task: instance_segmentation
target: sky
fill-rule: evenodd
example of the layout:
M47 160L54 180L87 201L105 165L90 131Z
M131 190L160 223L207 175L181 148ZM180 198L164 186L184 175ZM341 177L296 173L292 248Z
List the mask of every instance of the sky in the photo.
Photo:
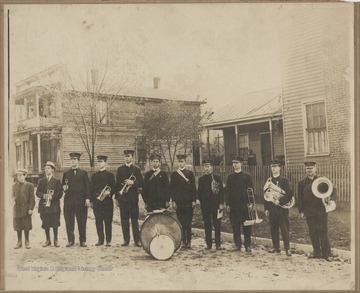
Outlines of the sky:
M10 82L12 86L18 81L58 63L65 63L78 74L94 67L102 69L107 64L112 78L125 80L129 86L153 87L153 77L160 77L160 87L186 93L206 101L211 108L215 109L247 93L281 86L279 35L279 28L285 10L294 9L300 4L262 3L238 3L228 4L153 4L43 5L9 5L10 25ZM303 4L310 8L310 4Z

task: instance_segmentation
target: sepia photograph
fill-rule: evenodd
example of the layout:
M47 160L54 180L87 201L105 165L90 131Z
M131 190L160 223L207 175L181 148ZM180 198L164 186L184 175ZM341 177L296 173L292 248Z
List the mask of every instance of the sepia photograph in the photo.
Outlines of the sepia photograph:
M235 291L270 290L336 290L347 291L359 289L356 284L355 117L355 5L347 2L283 3L94 3L79 4L2 4L3 24L4 121L3 158L3 241L3 287L6 291L73 290L99 291L116 290L192 291L197 290Z

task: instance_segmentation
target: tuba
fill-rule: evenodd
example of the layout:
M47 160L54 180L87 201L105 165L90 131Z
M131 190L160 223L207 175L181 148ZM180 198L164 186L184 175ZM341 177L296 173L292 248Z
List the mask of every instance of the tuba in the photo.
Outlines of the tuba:
M325 177L319 177L314 180L312 184L311 189L314 195L318 198L322 199L322 201L325 207L327 213L332 211L335 210L336 206L335 201L329 199L334 189L332 182L327 178Z
M220 183L215 180L213 176L213 173L212 176L211 189L214 194L217 195L219 194L219 192L220 188L219 190Z
M255 225L253 224L261 223L263 220L258 217L258 213L257 212L255 199L253 191L254 190L250 187L247 188L247 193L249 202L247 205L249 217L249 220L245 220L243 225L246 226Z
M132 185L130 185L125 182L126 183L123 183L124 186L123 187L119 192L120 195L122 195L128 192L131 186ZM136 180L136 178L134 174L132 173L128 179L129 180L137 181Z
M111 192L111 187L107 185L106 185L101 192L97 198L99 201L103 201L104 199L110 195L111 194L106 194L105 196L105 193L106 191Z
M264 199L269 202L273 202L273 203L277 200L278 200L285 195L285 191L280 187L272 182L271 177L269 177L264 186ZM285 209L289 209L294 206L295 202L295 197L293 196L289 202L284 205L278 205L281 207Z

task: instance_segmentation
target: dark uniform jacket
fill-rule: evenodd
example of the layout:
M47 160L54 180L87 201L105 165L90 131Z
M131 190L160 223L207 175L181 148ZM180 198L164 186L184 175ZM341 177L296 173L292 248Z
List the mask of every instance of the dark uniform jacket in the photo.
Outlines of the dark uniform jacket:
M196 192L195 179L193 172L189 170L185 169L182 172L188 180L187 181L176 171L171 174L170 189L172 201L173 199L177 205L181 207L191 207L193 201L196 201L197 196Z
M49 182L46 177L43 178L39 180L37 188L36 195L36 196L41 199L39 201L39 205L38 209L39 213L60 213L60 200L62 196L62 186L60 180L52 176ZM48 189L50 189L54 190L54 194L53 194L51 202L50 207L45 207L46 201L43 197L45 193L46 194Z
M90 199L90 183L87 171L81 169L77 169L76 175L74 175L74 169L70 169L63 174L62 185L65 185L65 181L67 178L69 189L65 192L64 205L70 204L68 205L77 204L85 205L86 199Z
M143 178L139 167L135 166L132 163L129 168L125 165L120 166L117 171L116 182L116 197L120 203L122 202L126 202L133 203L137 204L139 199L138 194L138 188L142 188L143 182ZM128 192L122 195L119 194L119 191L123 188L125 180L130 178L131 174L133 174L136 178L134 185L130 188Z
M237 211L241 213L244 219L248 219L248 212L247 205L249 202L247 191L247 188L253 188L252 177L247 173L243 171L237 173L233 173L228 176L227 180L225 200L226 204L230 206L231 211Z
M298 182L298 208L300 213L304 213L305 217L318 216L316 215L326 214L326 210L324 205L321 199L315 196L312 191L311 188L313 181L319 176L315 175L314 179L312 180L308 177L307 177ZM330 196L332 197L336 197L336 188Z
M154 176L154 170L151 170L145 173L142 191L142 197L144 201L147 205L148 210L156 209L161 207L165 208L164 203L169 202L170 198L169 181L166 171L161 171Z
M91 192L90 201L94 204L95 208L98 205L109 205L109 206L113 205L112 196L116 191L115 188L115 179L114 175L110 172L106 170L101 171L99 170L92 175L91 180L90 189L91 187ZM96 198L99 196L106 185L107 185L111 188L110 193L110 195L104 198L102 202Z
M28 214L28 211L34 209L35 205L34 186L30 183L26 181L23 183L18 182L13 185L12 192L12 197L14 200L14 210L13 217L16 218L21 218Z
M198 185L198 197L200 201L201 205L201 209L204 210L211 212L212 211L216 211L219 207L219 205L224 203L224 190L221 178L219 175L211 174L205 174L199 178ZM213 181L212 176L219 186L219 192L217 195L213 193L212 188L211 190L212 179Z
M290 202L293 196L293 192L291 186L290 187L290 182L287 178L280 176L279 176L275 178L274 177L270 177L272 182L276 185L278 185L285 193L285 195L279 199L280 205L285 205ZM264 206L265 210L267 210L271 213L288 212L288 209L283 208L279 206L277 206L273 203L272 202L264 201Z

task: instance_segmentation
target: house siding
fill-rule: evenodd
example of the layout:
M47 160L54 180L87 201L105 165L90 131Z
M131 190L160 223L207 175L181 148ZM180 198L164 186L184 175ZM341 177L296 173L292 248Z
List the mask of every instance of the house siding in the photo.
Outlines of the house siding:
M351 44L351 10L349 5L329 6L322 6L302 14L300 9L294 14L288 14L284 21L283 27L280 36L282 51L282 77L285 139L286 143L286 158L288 164L295 164L303 162L305 158L303 103L319 100L325 101L329 147L329 154L325 156L310 156L321 164L340 163L350 164L350 118L351 92L347 74L351 70L349 53Z

